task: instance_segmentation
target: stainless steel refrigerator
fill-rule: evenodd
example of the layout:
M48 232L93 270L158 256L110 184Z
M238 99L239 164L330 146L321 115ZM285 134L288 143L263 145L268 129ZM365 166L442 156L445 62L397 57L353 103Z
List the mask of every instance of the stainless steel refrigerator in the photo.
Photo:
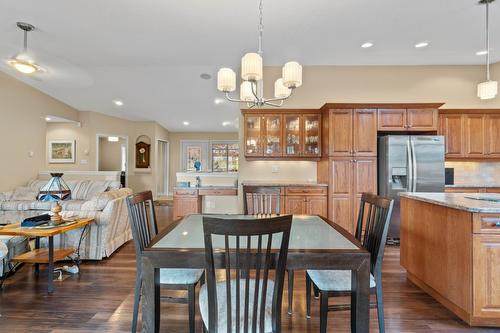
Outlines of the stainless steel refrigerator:
M394 199L395 203L387 237L398 241L400 236L400 201L398 193L403 192L444 192L445 177L444 154L445 156L444 140L444 136L438 136L416 135L412 136L400 135L391 135L378 137L378 187L379 195L385 196Z

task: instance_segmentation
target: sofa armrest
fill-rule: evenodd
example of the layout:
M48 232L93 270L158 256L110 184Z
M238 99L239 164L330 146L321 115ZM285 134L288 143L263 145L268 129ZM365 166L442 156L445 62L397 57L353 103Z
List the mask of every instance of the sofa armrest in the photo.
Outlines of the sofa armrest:
M125 198L129 195L133 193L131 189L125 188L104 192L99 193L95 195L92 199L87 201L82 205L81 210L84 211L101 211L107 208L108 206L113 204L116 199Z
M0 202L3 201L9 201L12 196L13 192L14 191L11 191L7 192L0 192Z

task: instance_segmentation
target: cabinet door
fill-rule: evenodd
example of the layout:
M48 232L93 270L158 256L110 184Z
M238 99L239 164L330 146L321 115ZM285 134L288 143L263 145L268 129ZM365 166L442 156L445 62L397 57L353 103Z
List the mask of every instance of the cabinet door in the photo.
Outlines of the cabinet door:
M407 109L378 109L378 120L377 118L378 126L378 131L407 131Z
M282 156L282 116L269 114L264 116L263 117L264 126L263 130L264 152L264 156L275 156L277 157Z
M321 150L320 152L321 142L321 114L304 114L303 117L303 123L304 127L303 132L303 155L308 156L321 156Z
M413 131L436 131L438 128L438 109L407 109L407 120L408 130Z
M198 197L174 197L173 204L173 219L176 220L190 214L194 214L201 213L201 209L200 202Z
M486 134L485 138L486 146L486 153L488 158L500 158L500 115L496 114L486 115Z
M446 114L441 116L440 134L445 137L445 153L446 157L451 158L459 158L464 156L464 119L463 115L455 114Z
M329 119L329 156L351 156L353 153L353 111L348 109L336 109L334 110L330 110Z
M288 156L292 157L301 155L303 150L302 143L301 143L303 135L302 130L302 119L300 115L294 114L286 114L283 116L284 126L284 156Z
M304 196L286 196L285 199L285 214L292 214L301 215L306 214L307 209L306 204L306 200Z
M307 198L307 202L306 214L311 215L319 215L325 217L327 216L327 197L325 196L312 196Z
M262 119L260 115L244 115L245 129L244 127L245 135L245 156L263 156L262 135Z
M484 157L485 153L485 115L468 114L464 116L465 120L465 141L466 149L465 151L466 157L473 157L480 158Z
M338 224L351 233L354 233L353 215L352 217L353 207L353 163L352 158L339 158L331 160L331 169L330 173L331 181L331 195L329 203L329 219Z
M377 194L377 158L356 158L354 164L354 172L353 180L354 194L361 196L361 194L366 192Z
M485 318L498 318L500 315L500 235L473 235L473 242L473 316Z
M355 109L353 115L354 119L353 140L354 156L377 156L377 109Z

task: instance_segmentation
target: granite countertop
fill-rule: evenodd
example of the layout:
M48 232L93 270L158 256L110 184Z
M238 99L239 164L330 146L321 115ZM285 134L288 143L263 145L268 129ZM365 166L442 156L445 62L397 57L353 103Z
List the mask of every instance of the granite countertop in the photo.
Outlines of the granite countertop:
M500 213L500 202L496 202L471 199L472 198L492 198L500 200L500 194L492 193L444 193L404 192L399 195L403 197L448 207L460 210L476 213Z
M187 187L177 186L173 187L174 190L181 189L200 190L200 189L219 190L223 190L227 189L236 190L238 189L238 186L232 185L206 185L208 186L194 187Z
M244 186L298 186L296 187L305 186L315 186L326 187L329 185L327 184L322 183L308 182L280 181L272 182L274 181L244 181L240 183Z
M445 188L494 188L499 187L500 189L500 183L491 183L487 184L461 184L445 185Z

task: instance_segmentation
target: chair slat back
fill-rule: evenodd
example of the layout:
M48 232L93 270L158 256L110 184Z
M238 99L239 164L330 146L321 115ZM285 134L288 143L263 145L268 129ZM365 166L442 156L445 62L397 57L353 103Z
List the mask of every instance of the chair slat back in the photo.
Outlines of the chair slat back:
M393 200L370 193L363 193L361 199L355 236L362 244L365 249L371 253L371 272L381 271L384 252L390 220L391 218L394 201Z
M209 312L208 329L210 333L218 333L218 311L215 267L223 267L225 271L225 279L227 326L227 332L243 333L254 332L264 333L265 323L265 312L269 283L269 274L271 270L275 271L274 286L272 292L272 322L273 332L280 332L281 322L281 309L284 279L292 219L291 215L277 217L256 219L233 220L210 217L203 217L204 238L205 243L208 302ZM213 237L224 237L224 249L213 249ZM273 239L279 242L279 250L272 250ZM251 273L256 279L250 280ZM241 293L241 283L245 284ZM255 284L251 289L250 281ZM239 324L243 316L243 325Z
M158 233L157 223L153 199L151 190L131 195L127 199L127 204L131 225L132 232L136 254L138 265L140 262L141 254L144 249Z
M257 190L257 189L250 192L245 192L244 213L247 215L280 215L281 211L280 207L281 205L281 201L280 190L275 188L262 188Z

